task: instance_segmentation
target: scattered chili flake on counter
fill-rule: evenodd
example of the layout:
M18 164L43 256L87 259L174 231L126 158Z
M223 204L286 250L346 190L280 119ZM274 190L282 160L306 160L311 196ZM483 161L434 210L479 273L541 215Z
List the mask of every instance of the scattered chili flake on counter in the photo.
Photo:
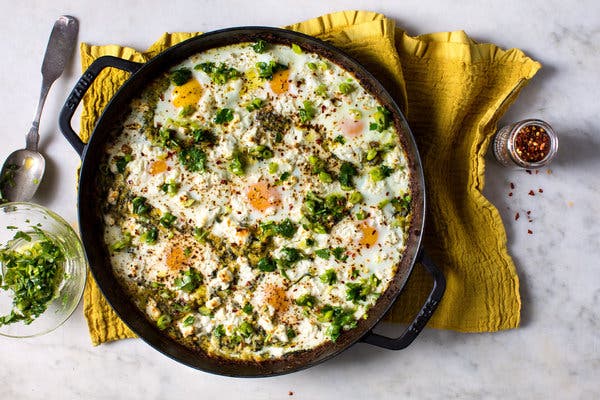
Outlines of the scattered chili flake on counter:
M528 229L527 233L529 234L533 234L533 231Z
M538 191L539 193L543 193L543 189L541 188L539 188Z
M535 192L532 190L530 190L528 194L531 196L535 196Z
M510 188L512 189L516 188L515 187L514 183L510 182Z
M518 220L520 216L521 215L517 212L515 215L515 220Z

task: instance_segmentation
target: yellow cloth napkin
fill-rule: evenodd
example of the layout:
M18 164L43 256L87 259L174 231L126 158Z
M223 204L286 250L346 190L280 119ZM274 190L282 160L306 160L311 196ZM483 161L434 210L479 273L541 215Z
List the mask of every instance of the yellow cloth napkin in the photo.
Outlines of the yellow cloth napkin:
M482 195L484 180L484 157L498 120L515 98L523 86L540 69L540 64L527 57L518 49L505 51L491 44L477 44L460 31L410 37L382 14L362 11L348 11L326 15L287 27L326 40L354 56L382 82L406 112L423 160L426 179L428 210L424 246L447 277L447 288L444 298L429 323L430 327L470 332L493 331L518 327L520 320L520 306L519 283L514 264L507 252L505 231L497 211ZM93 344L135 336L118 318L104 299L93 279L89 278L84 297L84 310ZM110 69L104 71L85 97L81 121L81 137L87 140L101 111L128 75L121 71ZM164 35L145 52L115 45L103 46L81 45L82 66L84 71L94 59L103 55L112 55L139 62L145 62L170 46L200 33L176 33ZM417 265L399 301L386 318L394 322L407 322L421 306L431 286L431 278Z

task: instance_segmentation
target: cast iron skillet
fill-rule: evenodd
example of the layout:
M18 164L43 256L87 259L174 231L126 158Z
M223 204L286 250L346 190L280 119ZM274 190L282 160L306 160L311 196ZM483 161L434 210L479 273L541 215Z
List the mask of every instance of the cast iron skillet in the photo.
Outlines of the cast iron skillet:
M243 27L221 30L195 37L170 48L146 63L141 64L109 56L102 57L93 62L76 84L61 111L59 125L66 138L82 158L79 181L78 206L81 236L92 273L104 295L121 319L138 335L156 349L178 361L192 367L212 373L231 376L269 376L288 373L315 365L337 355L359 340L384 348L397 350L407 347L422 330L435 310L445 291L445 279L440 271L425 254L419 251L425 216L425 189L422 167L414 139L402 114L390 95L372 75L356 61L338 49L322 41L296 32L273 28L257 27ZM151 80L190 56L208 49L241 42L254 42L260 39L272 43L297 44L306 51L317 53L353 73L363 86L380 100L393 114L394 123L406 152L411 173L412 209L413 216L407 240L407 247L397 273L387 289L356 328L343 333L335 343L326 343L312 350L290 354L284 358L259 362L227 360L211 357L183 346L160 331L132 302L113 274L106 247L103 243L103 234L98 183L99 167L103 157L105 145L112 135L118 134L120 124L128 112L130 101L139 95ZM416 261L420 261L432 275L434 284L427 300L414 320L399 338L390 338L372 332L373 328L390 308L400 293ZM72 117L83 96L103 69L112 67L133 73L111 100L98 121L90 141L85 145L71 127Z

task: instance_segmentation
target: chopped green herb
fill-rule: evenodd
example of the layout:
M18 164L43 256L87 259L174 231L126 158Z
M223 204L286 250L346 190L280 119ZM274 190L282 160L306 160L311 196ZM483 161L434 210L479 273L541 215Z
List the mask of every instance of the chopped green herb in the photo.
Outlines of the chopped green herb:
M345 138L341 135L337 135L334 139L334 142L341 144L345 144L346 142Z
M147 200L145 197L140 196L136 197L132 200L132 209L133 213L141 216L145 215L150 211L151 207L151 206L147 204Z
M269 172L270 174L274 174L277 173L279 165L275 162L270 162L268 168L269 168Z
M130 246L132 241L132 237L130 233L126 232L127 233L124 233L122 238L111 245L110 249L115 252L121 251Z
M170 76L170 80L172 81L174 85L179 86L183 85L188 82L191 78L192 77L192 73L190 69L186 68L181 68L171 72Z
M236 70L235 68L229 67L224 63L220 63L219 66L212 62L205 62L195 66L194 69L201 70L207 74L208 74L211 79L214 83L222 85L226 83L230 80L236 79L240 77L241 75L240 71Z
M182 291L186 293L191 293L198 289L202 283L202 276L196 269L191 268L186 271L181 273L181 276L177 277L174 282L175 288Z
M256 67L258 70L258 77L268 80L272 80L275 73L284 70L288 69L288 66L279 63L272 60L269 62L260 62L256 63Z
M260 160L264 160L269 159L273 157L273 151L267 146L263 145L259 145L252 148L248 151L249 155L254 158Z
M240 324L240 325L237 330L240 335L245 338L247 338L254 334L254 328L249 322L245 321Z
M340 84L338 88L341 93L345 95L352 93L356 88L355 87L351 82L344 82Z
M333 226L347 215L348 211L346 207L346 200L345 196L338 194L330 194L323 199L312 192L308 192L303 203L302 212L305 218L308 223L304 224L306 228L318 233L327 233Z
M201 243L203 243L208 235L209 233L209 231L198 227L195 227L193 231L193 235L196 240Z
M7 247L0 251L0 262L4 271L0 280L0 289L13 291L12 299L13 307L8 315L0 316L0 326L20 321L28 325L46 310L49 302L55 298L61 281L64 275L63 264L65 260L64 254L60 248L37 227L36 231L40 239L32 244L22 247L18 250L11 250ZM19 231L14 236L13 240L30 236L26 234L18 235Z
M179 184L173 180L168 181L170 182L166 182L160 186L161 191L168 194L172 196L176 195L179 189Z
M309 62L306 64L309 69L313 71L317 70L317 65L313 62Z
M114 158L117 170L121 174L125 172L127 164L131 161L133 160L132 156L128 154L127 154L123 156L118 156Z
M354 186L352 177L359 175L356 168L352 163L344 161L341 166L338 179L340 183L343 190L351 190Z
M171 318L169 315L163 314L158 319L156 323L157 323L157 327L161 330L165 330L171 323Z
M291 175L290 172L285 172L283 173L282 173L279 179L280 182L286 181Z
M331 285L337 282L337 275L334 269L327 269L320 277L321 282L325 283L326 284Z
M378 166L373 168L372 168L369 172L370 177L373 182L377 182L382 180L390 176L393 171L393 169L385 165L382 164Z
M288 340L291 340L297 336L297 334L293 328L289 327L286 329L286 333Z
M408 194L398 197L392 198L391 203L400 216L406 216L410 213L412 197Z
M245 174L245 168L246 164L242 154L238 151L235 151L233 154L232 159L229 164L229 170L236 175L241 176Z
M32 241L32 237L28 234L22 231L19 231L15 233L14 238L15 240L20 239L30 242Z
M298 45L294 43L291 46L292 49L294 53L298 54L302 54L302 50L299 45Z
M387 129L391 126L391 114L385 107L378 106L376 111L373 116L374 122L370 123L370 130L375 130L379 132L382 132Z
M188 315L184 320L183 318L182 325L185 327L190 326L194 324L195 319L193 315Z
M258 98L254 98L246 107L246 110L250 112L257 110L263 107L264 106L264 102L262 99Z
M348 255L346 253L346 249L342 247L337 247L332 250L332 254L333 254L335 259L339 261L345 261L348 257Z
M252 45L253 50L257 53L261 54L264 53L267 47L267 42L263 40L258 40L257 42Z
M357 191L355 191L351 193L348 200L351 204L359 204L363 199L363 197L361 193Z
M196 106L194 105L189 104L182 107L182 108L179 113L178 116L182 118L185 118L190 116L193 115L196 110Z
M205 172L206 170L207 157L203 150L196 146L191 146L182 149L178 156L180 162L188 171L193 172Z
M275 262L272 258L268 257L264 257L259 260L257 264L257 268L261 271L266 272L272 272L276 270L277 266Z
M315 94L323 98L327 98L328 96L328 89L326 85L324 84L320 84L315 90Z
M318 175L320 181L324 183L332 183L333 181L333 179L330 174L324 171L320 171Z
M350 282L345 284L347 288L346 292L346 296L347 300L357 303L359 301L365 301L369 295L375 294L375 291L380 283L380 279L375 276L373 273L369 278L363 278L357 283Z
M281 251L281 257L279 260L280 265L285 268L290 268L294 264L299 261L303 259L303 255L298 249L289 247L284 247Z
M160 222L160 224L166 228L171 228L173 224L177 219L177 217L172 214L168 212L166 212L161 218L159 222Z
M312 102L306 99L303 103L303 107L298 110L298 114L300 119L302 123L306 123L314 118L316 114L316 110L314 107Z
M216 142L216 138L215 136L210 130L206 129L196 129L192 131L192 136L195 143L214 143Z
M223 108L218 110L214 119L214 122L218 124L225 124L232 121L234 117L233 111L231 109L227 108Z
M146 243L149 244L154 244L157 242L158 236L158 231L156 227L150 227L141 235L140 239Z
M305 294L301 296L295 301L296 304L300 306L304 306L309 308L313 308L317 301L317 299L313 296L309 294Z
M213 336L215 336L217 338L221 338L225 336L226 334L224 326L221 324L219 324L213 331Z
M279 235L286 238L292 238L297 231L297 227L288 217L279 223L273 221L265 222L259 224L259 237L263 240L267 238L275 235Z
M319 257L325 259L329 259L330 257L330 250L326 248L322 248L324 249L319 249L315 250L315 254Z
M339 337L343 329L344 330L348 330L357 326L357 322L354 316L354 310L350 309L343 309L342 307L327 305L320 310L320 314L318 318L319 322L329 322L331 323L326 333L328 334L332 341L336 341Z
M251 315L253 312L253 308L252 304L248 303L247 303L243 306L242 311L246 314Z
M315 240L311 238L307 238L305 241L306 246L312 247L313 246L317 243L316 242Z

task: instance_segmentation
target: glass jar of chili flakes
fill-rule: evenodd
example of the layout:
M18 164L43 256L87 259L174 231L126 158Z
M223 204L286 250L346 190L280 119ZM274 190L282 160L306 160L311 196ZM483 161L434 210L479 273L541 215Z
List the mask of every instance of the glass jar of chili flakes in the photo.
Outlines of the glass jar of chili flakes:
M555 132L549 124L541 120L535 119L526 119L501 128L496 134L493 141L493 149L494 155L498 162L505 166L511 165L528 169L535 169L546 165L553 159L557 152L558 148L558 138Z

